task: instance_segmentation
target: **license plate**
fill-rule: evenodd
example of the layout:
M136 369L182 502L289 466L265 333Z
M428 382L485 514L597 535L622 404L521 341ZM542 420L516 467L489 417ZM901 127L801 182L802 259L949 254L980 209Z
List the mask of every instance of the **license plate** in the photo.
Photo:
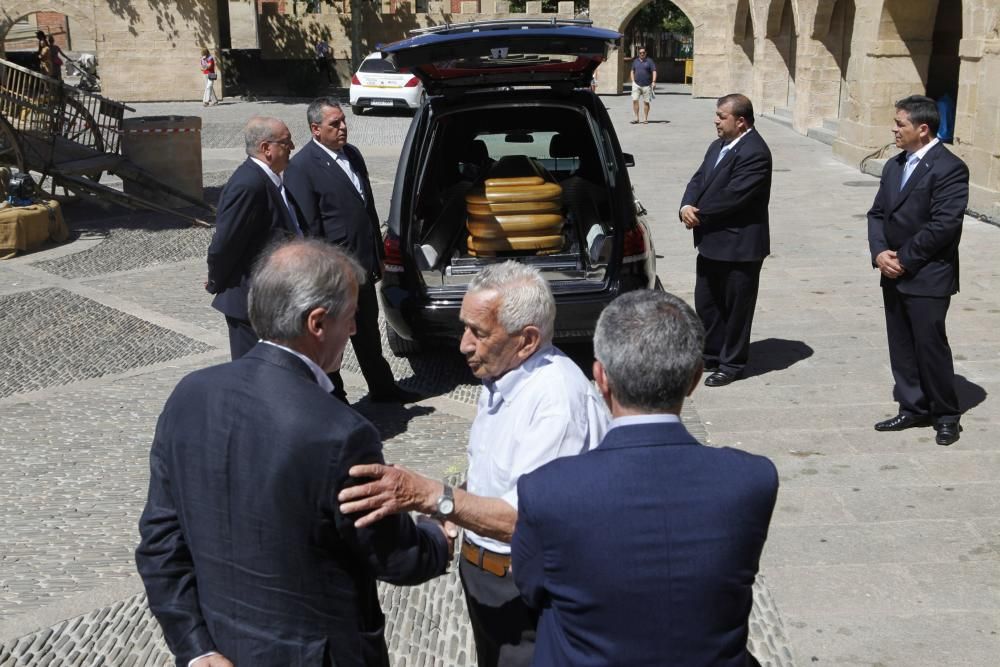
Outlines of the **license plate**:
M377 99L371 101L372 106L393 106L394 102L391 100Z

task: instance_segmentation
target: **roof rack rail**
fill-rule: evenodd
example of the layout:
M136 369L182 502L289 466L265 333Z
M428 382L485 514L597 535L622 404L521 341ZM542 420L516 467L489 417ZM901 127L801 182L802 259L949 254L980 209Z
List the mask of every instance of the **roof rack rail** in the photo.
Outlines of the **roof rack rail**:
M588 26L594 23L589 19L567 19L552 17L551 18L509 19L495 19L477 20L473 19L466 22L456 23L449 23L410 30L409 34L415 36L447 32L474 32L485 30L509 28L513 26L536 27L569 26Z

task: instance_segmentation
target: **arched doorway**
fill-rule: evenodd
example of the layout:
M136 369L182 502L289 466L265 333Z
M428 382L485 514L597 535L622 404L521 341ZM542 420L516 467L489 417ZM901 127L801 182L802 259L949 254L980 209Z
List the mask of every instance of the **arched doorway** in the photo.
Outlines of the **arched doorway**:
M811 104L816 121L832 122L842 117L851 117L856 102L851 90L851 80L854 73L850 71L852 43L856 9L854 0L827 0L818 7L813 35L822 47L817 56L817 66L812 68L813 86L813 97Z
M628 70L640 47L645 47L657 66L657 82L662 83L683 83L685 79L685 62L693 59L694 45L693 26L687 15L670 0L652 0L635 12L622 31L623 37L623 52L626 65L626 82L628 78Z
M772 0L767 16L767 29L764 54L763 73L761 78L763 106L763 111L789 110L794 106L796 97L797 25L792 0Z
M896 68L904 73L897 77L898 85L892 87L891 99L885 99L882 106L889 112L894 101L907 95L923 93L937 100L944 98L942 104L949 109L949 126L954 127L961 74L959 46L963 33L963 1L957 0L914 2L910 0L885 0L879 28L879 39L884 42L902 43L901 56L909 58L910 68Z
M732 72L730 89L750 95L753 88L753 76L755 40L755 33L752 14L748 0L739 0L736 8L733 33L733 47L731 51Z

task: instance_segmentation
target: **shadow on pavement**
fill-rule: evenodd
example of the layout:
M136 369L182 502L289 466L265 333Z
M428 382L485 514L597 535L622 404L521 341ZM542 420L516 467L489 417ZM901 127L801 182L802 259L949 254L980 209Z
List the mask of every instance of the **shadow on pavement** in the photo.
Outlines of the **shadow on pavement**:
M355 403L350 406L374 424L378 430L383 440L388 440L408 431L408 424L412 419L430 414L436 411L435 407L416 405L407 406L396 404L371 402L367 397Z
M801 341L772 338L761 340L750 344L749 361L744 373L744 379L786 369L798 362L810 357L814 352L813 348Z
M979 405L984 402L988 394L982 387L966 379L963 375L955 375L955 386L961 412L965 412Z

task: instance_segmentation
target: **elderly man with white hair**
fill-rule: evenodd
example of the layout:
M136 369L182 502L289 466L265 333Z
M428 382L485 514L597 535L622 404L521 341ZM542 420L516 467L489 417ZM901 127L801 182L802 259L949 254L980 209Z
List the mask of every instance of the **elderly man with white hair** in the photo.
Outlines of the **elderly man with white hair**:
M602 440L610 418L602 399L576 364L552 344L556 307L548 282L533 268L511 261L485 268L470 284L459 314L465 328L460 348L474 374L484 382L469 439L467 484L457 490L397 466L359 465L349 470L353 477L374 478L370 482L343 489L339 496L343 514L364 513L356 522L362 528L390 514L415 510L465 528L460 571L472 625L479 667L527 665L531 663L538 613L525 605L514 583L510 566L510 545L517 517L517 479L551 460L588 451ZM456 535L454 526L448 526L450 535Z

